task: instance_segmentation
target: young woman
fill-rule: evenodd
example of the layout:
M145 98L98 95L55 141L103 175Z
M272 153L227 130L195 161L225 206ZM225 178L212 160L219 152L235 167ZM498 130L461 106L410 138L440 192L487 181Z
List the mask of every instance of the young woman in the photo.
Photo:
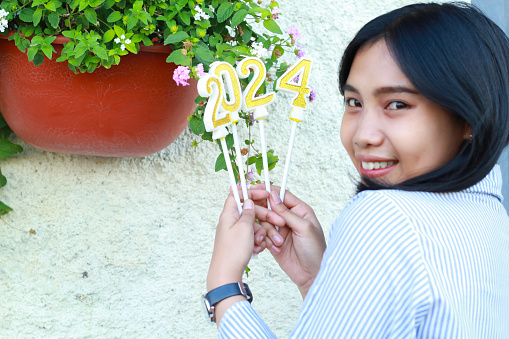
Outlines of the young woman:
M239 217L233 198L229 196L218 224L214 250L207 280L207 289L214 300L214 316L219 325L219 337L262 338L274 336L243 295L226 290L223 286L242 281L242 275L252 253L268 248L282 268L297 285L305 301L291 337L308 338L509 338L509 218L501 203L501 174L496 162L509 140L509 44L507 36L492 22L470 5L458 3L410 5L378 17L362 28L346 49L341 63L339 85L346 102L341 129L341 141L361 177L357 193L334 223L327 248L320 225L311 208L290 193L286 193L284 204L279 200L277 186L270 195L271 212L263 204L268 195L261 186L250 190L252 200L245 201L243 215ZM280 226L279 232L272 225Z

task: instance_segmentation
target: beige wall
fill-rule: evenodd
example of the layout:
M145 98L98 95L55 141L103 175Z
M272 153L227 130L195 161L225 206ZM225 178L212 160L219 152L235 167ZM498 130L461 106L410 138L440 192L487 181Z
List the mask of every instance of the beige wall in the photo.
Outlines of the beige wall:
M214 165L218 150L214 145L202 143L196 150L191 146L194 136L187 130L167 149L148 157L136 159L99 158L42 152L16 139L26 149L21 155L2 161L2 170L9 180L7 186L0 190L0 199L16 209L2 219L21 230L35 229L36 236L16 230L0 221L0 338L213 338L216 328L205 324L200 297L205 289L205 281L217 219L228 191L227 172L214 173ZM318 90L318 99L308 108L306 121L299 125L288 184L290 190L313 206L326 232L353 192L351 163L338 141L342 101L337 88L337 70L342 51L353 34L368 20L391 9L414 2L399 0L321 0L317 1L281 0L282 17L279 22L283 28L293 25L300 29L310 58L314 59L311 82ZM263 253L250 263L251 273L247 280L255 296L254 306L279 337L287 337L302 302L296 288L274 263L269 253ZM280 184L291 125L289 119L289 98L280 95L266 123L267 143L283 159L271 177L276 184Z

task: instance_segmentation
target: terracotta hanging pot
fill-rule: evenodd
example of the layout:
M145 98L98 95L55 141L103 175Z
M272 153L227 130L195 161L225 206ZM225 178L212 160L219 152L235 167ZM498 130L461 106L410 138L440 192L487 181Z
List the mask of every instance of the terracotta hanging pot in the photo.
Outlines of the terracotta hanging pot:
M92 73L76 74L69 70L66 62L54 62L59 56L66 38L60 37L53 43L58 55L36 67L28 61L25 53L20 52L13 42L4 37L0 37L0 110L11 129L24 141L42 150L87 155L121 157L141 157L160 151L176 139L187 125L187 118L195 109L194 99L197 95L196 82L190 82L190 86L177 86L172 79L173 71L177 66L165 62L170 50L165 46L157 45L143 48L137 55L131 54L122 57L120 64L109 69L99 68Z

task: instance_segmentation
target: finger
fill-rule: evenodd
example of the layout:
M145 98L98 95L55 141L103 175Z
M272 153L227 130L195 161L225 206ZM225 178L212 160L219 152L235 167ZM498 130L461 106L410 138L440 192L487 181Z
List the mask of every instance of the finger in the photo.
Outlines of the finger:
M254 206L255 206L252 200L249 199L244 202L243 206L242 215L241 215L239 220L232 226L235 227L251 227L251 231L254 235L254 231L255 211Z
M264 241L266 235L266 231L264 227L262 227L259 223L255 222L254 225L254 243L255 247L257 246L261 246L263 241Z
M248 195L248 198L252 200L259 200L268 199L269 195L269 192L265 190L257 189L253 189L249 188L247 191ZM243 201L243 194L242 190L240 186L236 186L239 192L239 196ZM230 185L230 192L232 192L232 188Z
M228 220L230 225L234 224L238 219L239 221L240 216L238 212L237 204L232 193L230 193L225 201L224 207L222 212L219 218L220 224L228 224Z
M256 218L260 221L268 222L273 225L279 226L283 226L285 225L285 221L283 217L276 213L264 207L260 206L256 205L258 206L255 206L255 212Z
M298 198L286 189L284 200L284 204L290 209L300 204L304 204L303 201ZM265 185L263 184L257 184L252 186L250 189L253 190L259 190L257 191L265 190ZM270 185L271 192L276 192L279 197L281 189L280 187L275 185Z
M311 222L297 215L288 209L285 196L285 204L282 203L279 196L276 192L271 192L270 197L270 202L272 211L283 217L285 221L285 225L292 229L293 232L301 233L310 228L314 227Z

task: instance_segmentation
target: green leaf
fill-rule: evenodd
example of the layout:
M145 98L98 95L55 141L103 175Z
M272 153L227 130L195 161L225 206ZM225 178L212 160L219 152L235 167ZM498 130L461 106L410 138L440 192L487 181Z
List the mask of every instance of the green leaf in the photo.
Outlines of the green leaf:
M34 26L37 26L39 23L42 17L42 10L41 8L37 8L34 13L33 16L33 22Z
M114 11L108 16L107 21L108 22L113 23L111 22L115 22L121 19L122 19L122 13L121 13L118 11Z
M106 1L104 0L89 0L89 6L92 7L97 7L104 3Z
M209 48L204 46L205 45L197 45L193 50L195 54L195 56L199 57L199 58L208 63L211 63L215 61L215 59Z
M217 172L221 170L227 170L226 161L225 163L224 155L225 154L221 153L216 160L215 167L215 172Z
M282 32L279 26L274 19L268 19L263 22L263 26L268 30L271 32L278 34L282 34Z
M229 150L233 147L234 143L234 141L233 134L228 134L225 139L227 145L227 149Z
M87 8L84 12L85 16L89 22L96 26L97 23L97 16L96 11L92 8Z
M115 32L112 28L104 33L104 35L103 39L104 43L106 43L114 39L115 35Z
M0 171L0 187L4 187L6 185L7 181L6 177L1 173L1 169Z
M51 59L52 58L53 48L51 45L45 45L41 47L41 49L44 54L49 59Z
M23 151L23 149L20 145L14 144L11 142L5 139L0 139L0 158L2 159L10 157Z
M116 25L115 24L114 29L115 33L120 37L120 36L125 35L125 33L124 29Z
M0 215L4 215L8 213L13 210L12 208L0 201Z
M50 1L45 4L44 3L45 8L53 12L57 11L56 10L56 6L54 2L52 1Z
M180 11L179 13L179 17L184 23L184 24L189 26L190 25L190 21L191 13L187 11Z
M188 63L189 58L185 55L184 55L180 49L178 50L176 50L171 53L166 60L166 62L170 63L172 62L178 65L187 65Z
M213 140L212 136L213 136L212 132L206 132L202 135L202 139L205 140L211 141Z
M248 11L243 9L241 9L234 14L231 21L231 27L234 27L240 24L244 19L248 13Z
M89 6L89 1L87 0L81 0L79 6L79 11L83 11L85 8Z
M143 2L144 1L136 1L133 5L133 9L138 10L136 11L140 11L142 10Z
M225 2L220 5L220 6L217 11L217 19L219 23L226 21L233 13L234 11L234 5L229 2Z
M168 36L166 40L164 42L165 45L178 43L185 39L189 37L189 36L186 32L180 31Z
M39 66L44 60L44 55L40 52L36 54L33 60L33 63L35 66Z
M134 27L135 27L138 22L139 21L137 17L133 15L132 15L128 17L127 22L127 29L130 30Z
M58 16L57 12L53 12L48 16L48 20L53 27L56 28L58 27L59 23L59 14Z
M27 54L29 62L33 60L35 56L38 51L38 48L34 46L29 48Z
M193 117L190 121L189 125L192 132L197 135L200 135L206 132L205 127L203 120L195 117Z
M19 17L22 21L30 23L33 23L33 20L34 10L27 8L24 9L20 11Z
M92 50L95 55L104 60L107 60L108 58L107 52L105 48L101 46L97 45L98 46L94 46Z

